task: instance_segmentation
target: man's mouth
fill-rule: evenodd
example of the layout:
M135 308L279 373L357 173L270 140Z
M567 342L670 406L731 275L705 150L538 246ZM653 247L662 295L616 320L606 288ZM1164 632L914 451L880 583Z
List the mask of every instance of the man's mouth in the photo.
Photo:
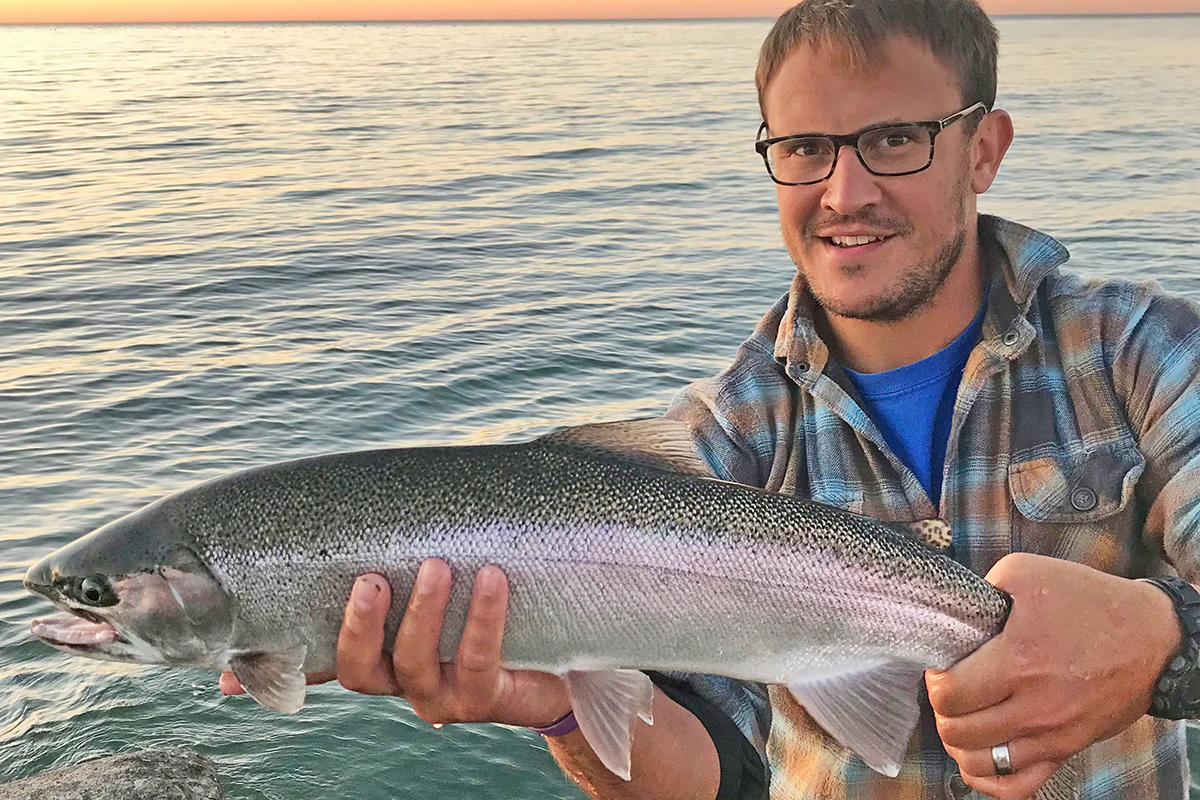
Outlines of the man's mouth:
M838 248L853 248L883 242L891 238L890 236L874 235L837 235L820 238Z

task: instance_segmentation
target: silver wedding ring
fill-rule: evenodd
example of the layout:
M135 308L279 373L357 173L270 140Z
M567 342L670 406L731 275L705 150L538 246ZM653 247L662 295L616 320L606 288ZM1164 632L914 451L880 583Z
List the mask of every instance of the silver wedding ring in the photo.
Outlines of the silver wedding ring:
M991 754L996 776L1004 776L1011 775L1013 771L1009 748L1007 743L1002 743L995 746L991 749Z

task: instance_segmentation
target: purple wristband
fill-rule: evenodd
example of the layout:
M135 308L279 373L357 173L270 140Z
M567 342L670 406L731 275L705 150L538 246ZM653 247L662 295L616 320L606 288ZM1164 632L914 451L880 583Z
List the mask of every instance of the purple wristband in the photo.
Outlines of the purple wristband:
M568 734L578 729L579 725L572 710L556 722L544 727L531 727L530 729L539 735L550 737L556 737Z

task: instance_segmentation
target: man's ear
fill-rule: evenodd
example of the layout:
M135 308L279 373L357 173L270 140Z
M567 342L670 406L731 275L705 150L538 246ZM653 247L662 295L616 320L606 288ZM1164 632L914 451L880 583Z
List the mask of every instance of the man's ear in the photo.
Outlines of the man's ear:
M982 194L990 187L998 172L1002 160L1013 139L1014 131L1011 117L1004 110L994 110L985 116L980 122L973 139L971 154L971 188L977 194Z

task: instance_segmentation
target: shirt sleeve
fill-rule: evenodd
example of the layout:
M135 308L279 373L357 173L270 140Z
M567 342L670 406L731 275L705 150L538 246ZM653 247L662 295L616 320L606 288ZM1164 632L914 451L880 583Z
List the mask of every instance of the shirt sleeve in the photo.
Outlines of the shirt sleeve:
M1193 583L1200 582L1200 482L1200 306L1185 299L1147 291L1138 295L1115 353L1113 372L1116 389L1124 398L1130 421L1147 465L1136 490L1147 513L1143 536L1150 547L1161 548L1165 557L1183 577Z
M765 316L751 337L740 346L731 365L715 376L695 381L679 392L664 416L686 422L691 430L696 447L718 478L775 491L780 488L792 454L797 404L797 387L785 373L784 366L774 358L774 345L781 318L787 307L786 295Z
M761 470L754 452L719 404L718 398L721 388L719 378L698 381L684 388L673 400L665 415L668 419L677 419L688 424L697 450L713 470L714 476L722 480L762 487Z

